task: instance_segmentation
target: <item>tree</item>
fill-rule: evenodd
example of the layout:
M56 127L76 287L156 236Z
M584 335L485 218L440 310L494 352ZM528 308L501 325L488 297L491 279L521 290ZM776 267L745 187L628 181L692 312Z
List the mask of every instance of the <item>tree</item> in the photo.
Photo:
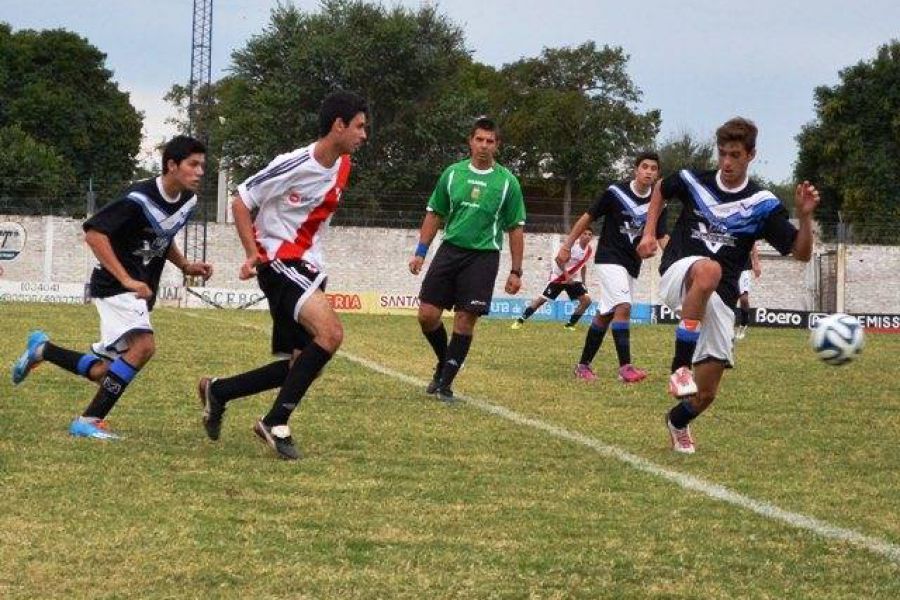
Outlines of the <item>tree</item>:
M232 75L218 89L222 153L237 165L240 178L264 166L273 157L317 136L317 111L324 96L340 88L362 94L369 102L369 140L353 160L362 167L354 171L350 196L365 197L373 204L390 198L392 193L431 188L437 176L436 167L457 156L465 135L461 132L487 101L464 84L484 75L474 66L463 43L462 31L429 5L414 11L400 7L390 8L353 0L324 0L319 13L304 12L292 5L276 6L266 29L233 55Z
M50 148L70 165L75 177L82 181L93 178L96 182L118 184L131 178L141 138L142 117L129 103L128 95L118 89L110 71L104 67L105 55L79 35L62 30L24 30L13 32L9 25L0 23L0 127L16 126L45 149ZM39 147L32 144L25 144L29 148Z
M818 212L819 219L829 224L841 220L851 223L856 233L863 239L897 239L896 225L900 219L900 172L896 169L900 161L900 42L893 41L879 48L874 60L864 61L840 71L841 82L833 87L822 86L815 89L816 120L806 125L797 137L800 148L795 174L798 180L809 179L820 189L822 199Z
M628 57L621 48L605 46L598 49L593 41L575 47L544 49L540 57L525 59L504 66L501 71L509 80L511 94L507 99L509 108L506 123L507 155L524 176L536 180L543 179L561 181L564 189L563 215L566 229L570 226L572 194L576 191L586 191L600 183L619 178L622 174L621 162L637 150L650 144L657 133L660 121L659 111L654 110L641 114L635 109L641 94L626 72Z
M12 209L17 212L34 213L43 213L47 207L45 203L57 201L73 188L74 174L68 162L52 148L35 140L16 125L0 127L0 147L3 151L0 155L0 203L4 210Z
M683 168L699 170L708 170L716 168L715 151L714 144L710 141L703 141L695 138L690 132L683 131L666 139L658 148L661 166L661 176L665 177Z

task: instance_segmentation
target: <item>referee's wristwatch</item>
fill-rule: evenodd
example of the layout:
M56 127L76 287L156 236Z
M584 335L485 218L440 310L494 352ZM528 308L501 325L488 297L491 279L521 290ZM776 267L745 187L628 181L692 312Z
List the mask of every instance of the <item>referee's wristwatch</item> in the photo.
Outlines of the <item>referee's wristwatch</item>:
M510 272L510 274L516 275L517 277L521 278L523 273L521 269L511 269Z

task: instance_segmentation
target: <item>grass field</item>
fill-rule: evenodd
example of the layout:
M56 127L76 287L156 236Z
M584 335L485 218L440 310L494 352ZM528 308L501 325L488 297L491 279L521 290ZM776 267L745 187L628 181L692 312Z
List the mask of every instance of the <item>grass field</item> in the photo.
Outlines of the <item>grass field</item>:
M4 373L0 391L0 598L900 598L900 385L897 366L900 336L870 335L864 356L849 367L832 368L816 362L801 331L753 329L738 347L738 368L726 374L720 397L694 427L699 452L690 458L670 452L662 418L671 401L662 393L673 338L670 326L635 327L632 341L636 362L652 372L647 382L628 388L614 381L614 351L608 339L594 365L602 379L591 386L570 377L585 331L567 332L558 324L530 323L519 332L500 321L481 322L469 359L454 388L470 400L449 408L421 393L434 361L412 318L345 316L345 354L333 360L291 422L305 459L281 462L251 432L252 423L271 403L268 394L231 403L219 443L207 441L193 389L198 376L231 374L267 360L269 321L263 312L155 310L158 353L111 414L111 425L127 438L115 444L69 438L65 428L94 392L89 383L45 364L16 389ZM7 365L19 354L29 328L40 324L61 345L84 348L97 334L93 307L0 304L0 358ZM762 504L760 512L710 497L714 484ZM776 509L819 520L806 529L777 519ZM828 526L859 533L856 543L830 538ZM699 491L683 488L688 476L705 483Z

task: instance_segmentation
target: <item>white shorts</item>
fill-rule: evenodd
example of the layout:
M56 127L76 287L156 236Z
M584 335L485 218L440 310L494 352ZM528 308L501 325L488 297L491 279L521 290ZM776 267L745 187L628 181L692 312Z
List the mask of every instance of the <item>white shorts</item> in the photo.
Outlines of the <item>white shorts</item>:
M92 344L92 351L96 354L112 359L116 358L128 349L126 334L133 332L153 332L149 317L149 312L146 301L142 299L138 299L134 293L130 292L104 298L94 298L94 303L100 316L100 341Z
M746 270L741 272L739 279L738 286L740 295L750 292L751 288L752 276L752 270Z
M733 310L727 306L717 293L713 292L708 302L702 320L700 336L691 362L697 363L710 358L721 360L729 366L734 366L734 357L733 353L735 316ZM673 310L680 310L685 292L684 281L689 268L697 261L705 257L691 256L676 261L664 272L660 281L660 292L662 301Z
M624 304L631 304L636 280L630 276L624 266L613 264L596 264L595 270L600 290L596 313L600 315L607 315L612 313L617 305Z

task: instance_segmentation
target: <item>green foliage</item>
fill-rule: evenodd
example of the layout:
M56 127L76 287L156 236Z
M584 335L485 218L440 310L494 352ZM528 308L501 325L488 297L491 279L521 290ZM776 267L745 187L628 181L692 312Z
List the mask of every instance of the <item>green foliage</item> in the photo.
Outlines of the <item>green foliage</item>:
M68 162L52 147L37 141L16 125L0 127L0 167L0 205L5 210L14 209L18 212L42 212L44 202L56 199L68 192L74 183L74 174Z
M681 169L708 170L716 168L716 150L712 141L705 141L695 138L690 132L684 131L666 139L659 147L657 151L660 157L661 167L661 176L665 177L674 173Z
M893 41L879 48L874 59L862 62L840 71L841 82L833 87L821 86L815 90L817 120L806 125L798 136L800 151L795 173L798 180L809 179L820 189L822 200L818 213L819 219L832 224L840 219L853 224L859 240L894 241L898 239L896 226L900 219L900 171L896 168L900 161L900 41Z
M119 90L110 71L104 67L105 55L83 38L74 33L61 30L23 30L13 33L8 26L0 30L0 65L4 65L0 79L0 127L15 124L36 140L54 148L57 153L70 163L76 177L83 181L91 177L100 182L121 182L131 177L141 138L142 117L130 104L126 93Z
M272 157L318 137L317 114L321 99L333 90L346 89L362 94L369 102L369 140L354 160L359 167L350 193L371 198L399 190L426 189L434 185L437 167L458 155L465 128L478 109L479 94L461 84L481 80L483 72L468 68L471 63L461 30L429 6L413 10L349 0L330 0L323 2L319 13L307 13L290 4L274 8L268 28L233 55L233 75L220 89L223 154L239 162L241 177L264 166Z

